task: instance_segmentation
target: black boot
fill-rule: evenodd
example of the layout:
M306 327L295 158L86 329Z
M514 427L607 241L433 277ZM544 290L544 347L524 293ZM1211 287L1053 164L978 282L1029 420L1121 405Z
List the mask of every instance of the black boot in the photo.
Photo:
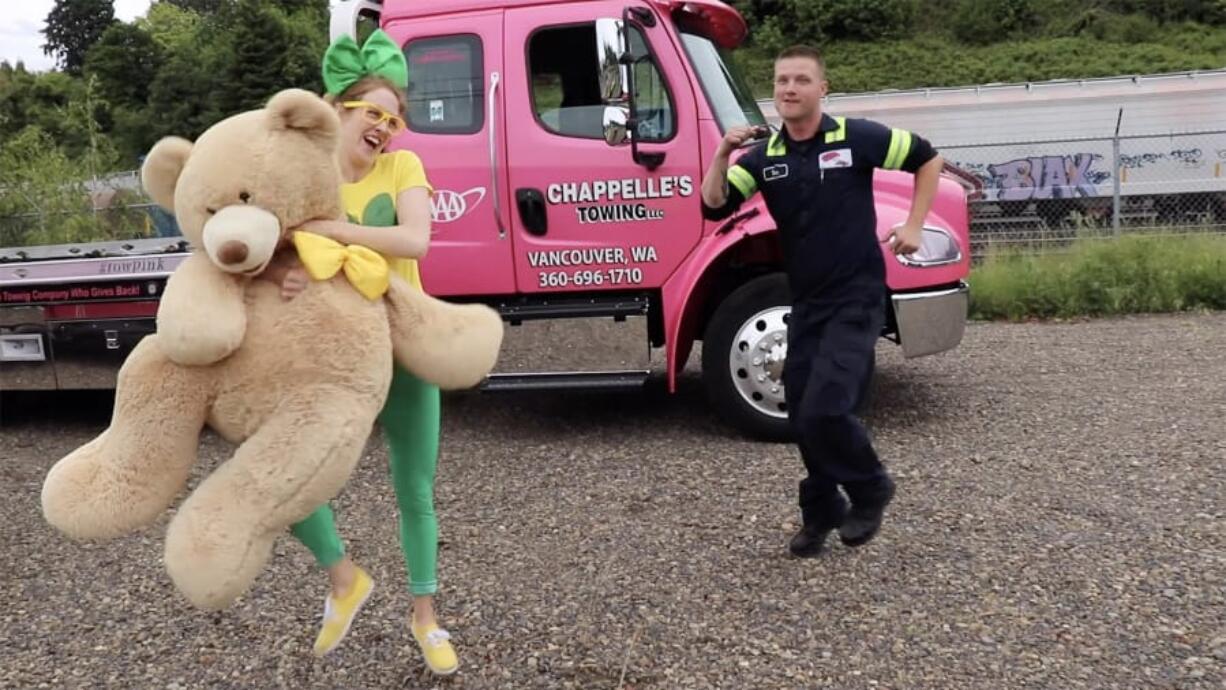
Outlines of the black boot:
M886 508L895 495L895 484L887 475L867 486L846 486L847 491L852 500L852 508L840 528L840 539L846 545L852 547L862 546L872 540L880 529Z
M819 556L825 549L825 543L830 533L842 524L848 513L848 505L841 495L836 492L833 498L824 504L819 512L811 508L803 510L804 524L790 540L789 549L792 555L798 558L811 558Z
M825 549L825 543L833 527L821 528L806 525L801 527L790 540L789 549L792 556L799 558L813 558L819 556Z

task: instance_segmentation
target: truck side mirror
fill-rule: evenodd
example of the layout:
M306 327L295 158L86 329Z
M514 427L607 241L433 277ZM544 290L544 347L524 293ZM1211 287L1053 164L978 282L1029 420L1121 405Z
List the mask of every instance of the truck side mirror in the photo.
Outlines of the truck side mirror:
M652 171L664 161L664 154L659 152L640 152L638 148L638 125L636 117L634 74L632 68L638 61L631 53L631 41L628 31L633 22L649 27L656 26L655 15L645 8L625 7L621 19L607 18L597 19L595 25L598 56L600 89L605 108L602 118L604 139L611 146L618 146L629 141L633 160Z
M630 116L628 67L624 64L624 57L628 51L622 19L603 18L596 21L596 47L598 55L600 89L602 101L605 107L602 119L604 138L611 147L625 144L631 135L628 125Z
M329 21L329 40L333 41L344 34L352 37L361 45L374 29L379 28L382 8L382 0L338 0L332 3Z
M596 21L596 48L598 55L600 90L604 104L609 105L625 104L628 100L628 68L621 62L628 51L621 19L603 18Z
M629 107L624 105L610 105L605 107L602 120L604 137L609 146L618 146L626 143L629 136L628 122L629 118Z

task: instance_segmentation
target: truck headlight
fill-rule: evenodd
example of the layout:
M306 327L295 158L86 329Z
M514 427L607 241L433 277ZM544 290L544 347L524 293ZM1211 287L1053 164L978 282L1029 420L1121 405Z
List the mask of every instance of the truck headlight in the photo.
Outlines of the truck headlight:
M933 226L924 226L922 230L921 245L919 249L913 253L902 255L896 255L896 259L903 265L915 267L931 267L957 263L962 259L961 249L955 237L947 230Z

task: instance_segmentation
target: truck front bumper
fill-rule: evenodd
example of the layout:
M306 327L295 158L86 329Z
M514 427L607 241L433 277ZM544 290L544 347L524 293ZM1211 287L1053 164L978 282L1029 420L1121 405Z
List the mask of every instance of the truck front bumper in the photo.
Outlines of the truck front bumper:
M940 353L957 347L962 339L968 314L969 298L969 285L961 280L957 286L934 291L896 294L891 296L899 340L905 357L910 358Z

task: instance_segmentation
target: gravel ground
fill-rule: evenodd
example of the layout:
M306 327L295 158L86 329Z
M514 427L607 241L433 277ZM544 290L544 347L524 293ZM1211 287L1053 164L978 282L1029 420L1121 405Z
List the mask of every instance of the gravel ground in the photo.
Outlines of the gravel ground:
M884 343L870 425L901 489L879 540L856 552L839 546L821 560L786 559L800 462L792 446L743 441L711 418L692 367L679 393L449 395L437 497L442 529L440 611L461 652L462 672L448 680L431 679L416 654L406 622L408 603L383 444L378 437L335 508L352 552L375 575L380 587L339 651L320 662L309 651L326 586L303 547L286 538L252 592L221 614L194 612L173 590L159 560L165 523L107 544L70 544L46 527L37 509L40 481L53 461L99 432L107 422L106 396L5 396L0 450L0 595L0 687L515 688L1226 688L1226 353L1226 313L1058 324L972 325L959 351L908 363ZM228 448L212 436L205 439L201 472L223 460Z

